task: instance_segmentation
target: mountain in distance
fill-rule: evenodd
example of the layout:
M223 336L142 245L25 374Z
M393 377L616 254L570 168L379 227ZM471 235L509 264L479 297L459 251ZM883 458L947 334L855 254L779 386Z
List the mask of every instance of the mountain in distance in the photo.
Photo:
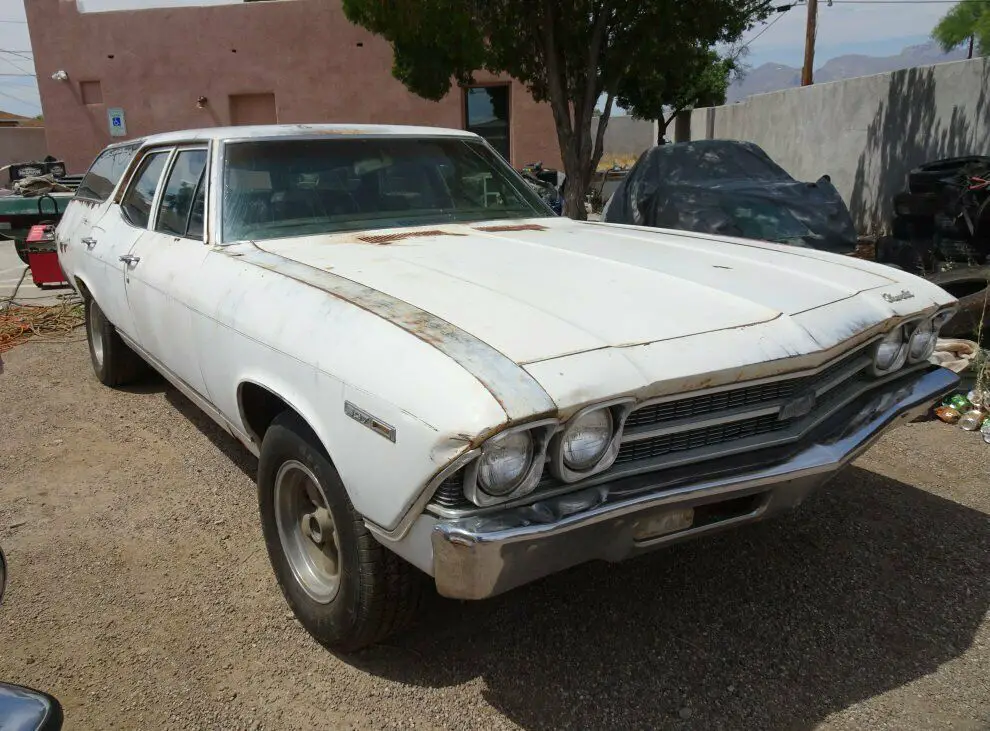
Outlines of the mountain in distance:
M966 59L967 48L956 49L945 54L935 42L920 45L909 46L896 56L877 57L855 54L843 55L831 59L815 72L814 81L821 83L871 75L919 66ZM746 73L744 77L730 85L727 95L727 103L733 103L752 95L765 93L800 86L801 69L780 64L766 63Z

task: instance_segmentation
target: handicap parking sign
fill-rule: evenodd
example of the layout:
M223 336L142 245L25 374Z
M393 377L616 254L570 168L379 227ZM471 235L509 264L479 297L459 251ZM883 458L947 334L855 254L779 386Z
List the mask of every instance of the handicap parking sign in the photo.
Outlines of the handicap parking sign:
M112 137L124 137L127 133L124 112L122 108L111 108L107 109L108 117L109 132Z

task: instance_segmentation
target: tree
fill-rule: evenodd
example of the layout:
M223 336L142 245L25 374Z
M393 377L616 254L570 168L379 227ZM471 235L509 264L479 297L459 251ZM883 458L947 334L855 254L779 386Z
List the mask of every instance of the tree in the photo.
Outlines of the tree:
M979 55L990 55L990 3L970 0L962 0L949 11L936 26L932 35L944 51L948 52L966 43L969 43L969 57L973 58L974 44Z
M699 106L713 106L724 104L731 76L736 69L736 60L734 56L722 57L711 48L700 46L672 49L665 59L658 59L655 67L648 72L626 78L618 87L617 103L638 119L658 120L658 144L664 136L670 124L680 111Z
M347 18L390 41L393 51L393 75L417 95L436 101L448 94L454 82L468 85L478 70L508 74L523 83L537 100L550 103L566 176L564 213L572 217L585 218L584 195L603 152L604 136L618 92L629 79L655 72L658 62L680 64L670 49L710 48L717 43L730 43L772 10L770 0L516 0L342 0ZM592 135L592 119L599 99L604 98L596 134Z

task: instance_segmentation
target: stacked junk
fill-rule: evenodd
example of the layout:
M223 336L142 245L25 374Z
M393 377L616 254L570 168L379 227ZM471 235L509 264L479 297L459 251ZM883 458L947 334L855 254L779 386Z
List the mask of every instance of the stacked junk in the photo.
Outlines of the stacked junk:
M908 175L908 189L895 196L893 203L892 235L878 242L877 260L925 276L959 298L960 312L948 326L948 336L986 338L986 312L990 279L990 156L970 156L935 161L915 169ZM967 431L981 431L984 441L990 444L990 393L986 381L986 353L974 343L958 340L948 344L957 351L947 357L972 357L975 361L969 370L984 374L982 379L977 377L972 389L954 394L934 410L936 416L946 423L955 424ZM975 345L970 354L959 351Z
M878 261L921 275L938 284L960 300L960 314L943 330L949 336L972 337L979 328L986 304L988 283L990 279L990 156L970 156L940 160L920 166L909 173L907 190L896 195L893 201L892 235L878 241L876 256Z

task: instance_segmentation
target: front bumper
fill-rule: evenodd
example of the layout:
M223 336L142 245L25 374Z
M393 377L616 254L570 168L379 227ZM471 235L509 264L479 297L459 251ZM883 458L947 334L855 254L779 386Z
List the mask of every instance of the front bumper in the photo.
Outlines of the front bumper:
M801 450L772 465L660 489L641 488L633 496L610 495L609 485L599 487L582 495L593 502L587 509L561 518L560 504L511 509L488 516L437 521L432 530L433 566L437 589L444 596L463 599L482 599L590 560L617 561L678 541L754 521L795 506L865 450L887 429L925 413L932 402L949 392L958 382L958 376L944 368L933 368L902 382L894 381L871 392L866 400L852 407ZM690 527L660 534L651 531L662 515L693 507L694 520Z

